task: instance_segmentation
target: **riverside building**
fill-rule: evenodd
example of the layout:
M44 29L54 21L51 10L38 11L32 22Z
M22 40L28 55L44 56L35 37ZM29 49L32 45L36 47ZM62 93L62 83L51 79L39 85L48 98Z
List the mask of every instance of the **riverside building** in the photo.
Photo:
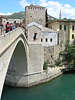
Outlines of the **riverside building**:
M55 20L49 21L48 26L50 28L58 32L59 32L60 35L60 31L64 37L63 39L66 39L64 41L66 42L68 39L70 43L74 43L73 42L75 38L75 20L69 19L59 19Z

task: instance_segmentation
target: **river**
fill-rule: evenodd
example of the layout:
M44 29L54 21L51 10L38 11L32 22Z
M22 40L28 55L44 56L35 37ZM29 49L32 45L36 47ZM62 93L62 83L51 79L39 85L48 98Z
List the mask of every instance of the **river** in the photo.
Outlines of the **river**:
M31 88L13 88L5 86L4 87L3 91L2 98L1 100L75 100L75 74L64 74L59 77L47 83L38 85L39 86L35 86Z

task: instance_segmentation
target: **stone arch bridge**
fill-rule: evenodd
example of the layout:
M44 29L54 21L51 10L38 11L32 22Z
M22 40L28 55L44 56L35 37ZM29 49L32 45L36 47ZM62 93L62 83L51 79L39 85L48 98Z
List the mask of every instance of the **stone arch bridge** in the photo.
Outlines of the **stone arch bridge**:
M18 28L10 32L5 34L5 36L1 36L0 39L0 98L1 96L4 84L5 83L6 83L10 85L11 84L12 86L23 87L28 87L38 83L38 81L42 80L41 79L41 76L40 76L43 70L43 49L41 45L42 44L33 44L31 43L29 44L25 36L25 33L23 29L22 28Z

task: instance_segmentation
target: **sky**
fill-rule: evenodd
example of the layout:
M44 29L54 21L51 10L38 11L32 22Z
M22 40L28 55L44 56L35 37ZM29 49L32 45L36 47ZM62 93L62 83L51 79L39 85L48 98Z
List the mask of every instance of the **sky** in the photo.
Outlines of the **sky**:
M75 19L75 0L0 0L0 14L7 15L9 15L15 12L24 11L25 10L25 6L32 4L43 6L47 8L48 14L54 17L59 18L59 14L61 9L61 14L62 18L70 18Z

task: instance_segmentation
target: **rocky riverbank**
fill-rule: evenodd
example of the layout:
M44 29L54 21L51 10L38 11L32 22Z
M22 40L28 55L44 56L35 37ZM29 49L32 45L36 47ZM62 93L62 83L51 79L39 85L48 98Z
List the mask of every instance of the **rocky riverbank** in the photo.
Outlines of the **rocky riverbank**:
M63 75L63 70L65 69L64 65L63 67L56 67L52 68L48 67L48 69L42 72L38 73L36 73L28 75L22 75L12 74L8 74L6 78L6 84L11 85L9 86L20 87L30 87L34 85L36 85L47 82L61 75L62 73Z

